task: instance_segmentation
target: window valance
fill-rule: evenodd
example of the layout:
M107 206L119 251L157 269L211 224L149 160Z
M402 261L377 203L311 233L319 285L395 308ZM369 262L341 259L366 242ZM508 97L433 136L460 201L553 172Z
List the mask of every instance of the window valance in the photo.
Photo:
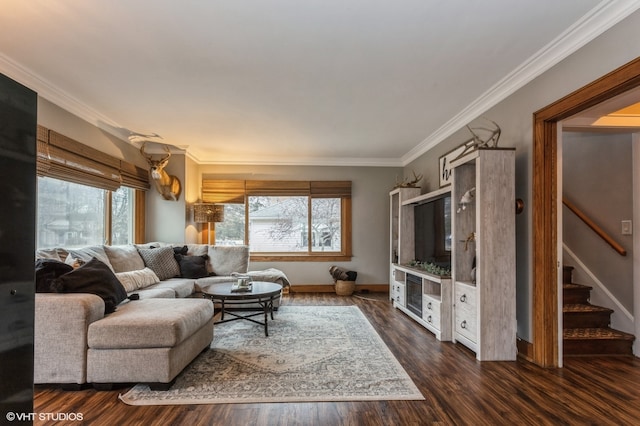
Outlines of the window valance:
M244 203L245 189L245 180L211 180L205 179L202 183L202 198L203 202L210 203L224 204L231 203Z
M150 187L148 173L145 169L97 150L42 126L38 126L37 139L37 174L41 176L50 177L109 190L116 190L122 185L135 189L146 190Z
M310 196L315 198L330 197L337 197L342 198L351 196L351 181L291 181L269 180L224 180L204 179L202 183L202 198L203 202L223 204L228 203L244 203L245 196Z

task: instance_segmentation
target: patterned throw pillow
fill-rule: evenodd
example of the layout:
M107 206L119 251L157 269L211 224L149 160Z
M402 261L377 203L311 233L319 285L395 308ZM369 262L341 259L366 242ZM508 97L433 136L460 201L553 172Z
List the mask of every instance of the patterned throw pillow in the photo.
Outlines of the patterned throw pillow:
M157 276L160 280L164 280L175 277L180 276L180 269L178 263L174 257L174 251L172 247L158 247L160 248L148 249L137 248L144 261L146 267L147 267L154 271Z

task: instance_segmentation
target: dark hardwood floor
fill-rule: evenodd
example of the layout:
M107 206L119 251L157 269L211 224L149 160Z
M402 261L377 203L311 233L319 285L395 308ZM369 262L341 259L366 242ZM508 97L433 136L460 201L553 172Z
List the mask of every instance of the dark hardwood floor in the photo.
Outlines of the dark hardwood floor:
M566 359L563 369L542 369L526 361L477 363L473 353L458 344L437 341L432 334L392 307L388 300L367 300L356 297L342 297L331 294L288 294L283 301L283 305L338 305L355 304L361 309L425 396L425 401L384 401L305 403L237 404L178 406L128 406L118 400L118 394L126 392L127 388L110 391L83 390L79 391L64 391L52 386L36 386L34 408L35 413L82 413L83 422L42 422L36 417L35 424L78 425L319 425L623 425L640 425L640 359L633 357L576 357Z

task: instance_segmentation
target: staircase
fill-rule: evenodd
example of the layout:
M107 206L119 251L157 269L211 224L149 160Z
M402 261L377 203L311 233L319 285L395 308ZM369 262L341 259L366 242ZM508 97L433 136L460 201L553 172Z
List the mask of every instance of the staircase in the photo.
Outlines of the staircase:
M563 356L592 355L632 355L632 346L635 339L633 335L610 328L610 316L614 310L589 304L591 287L572 282L572 272L574 268L570 266L563 266Z

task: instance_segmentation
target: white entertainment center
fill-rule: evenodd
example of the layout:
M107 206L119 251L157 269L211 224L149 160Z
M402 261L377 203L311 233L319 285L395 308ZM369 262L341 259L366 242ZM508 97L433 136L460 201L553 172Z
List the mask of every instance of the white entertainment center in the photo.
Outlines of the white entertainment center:
M476 150L452 162L453 172L451 185L422 195L419 188L396 188L390 192L390 297L396 307L435 335L438 340L456 342L464 345L476 353L476 358L481 361L516 359L515 270L515 149L492 148ZM450 260L450 272L436 265L437 274L432 273L431 259L443 260L443 243ZM447 213L438 215L423 207L437 204L438 200L446 200ZM443 229L451 235L442 238ZM451 223L442 226L442 218ZM416 255L430 257L428 261Z

